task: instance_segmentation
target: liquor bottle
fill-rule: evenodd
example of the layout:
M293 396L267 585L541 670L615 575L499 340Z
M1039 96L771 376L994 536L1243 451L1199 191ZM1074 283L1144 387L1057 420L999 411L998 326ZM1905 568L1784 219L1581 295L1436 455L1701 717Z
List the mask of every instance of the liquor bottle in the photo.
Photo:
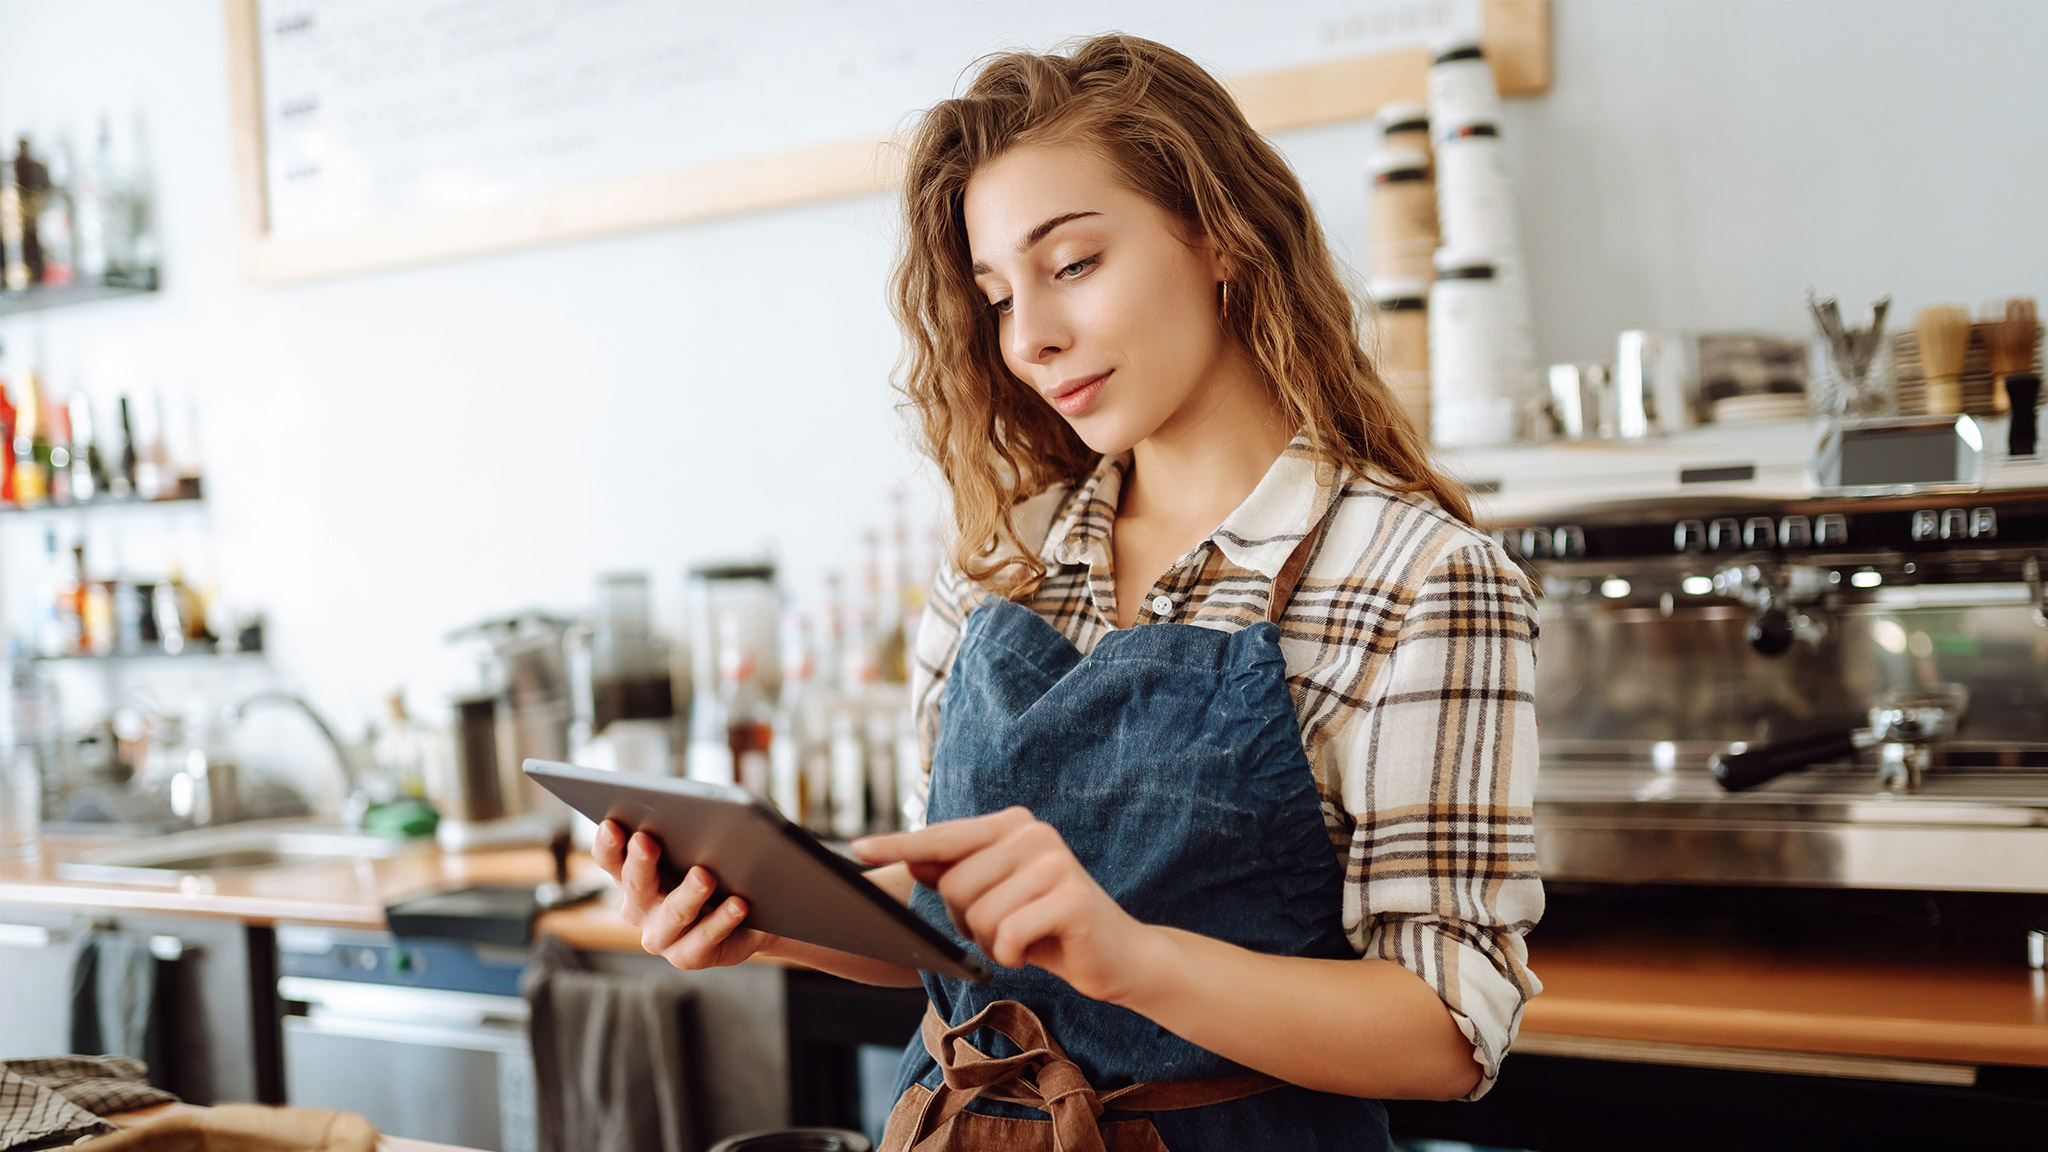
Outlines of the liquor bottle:
M11 141L0 177L0 283L9 291L25 291L38 282L43 270L42 249L36 233L37 215L47 183L47 169L32 155L27 138L0 133L0 141Z
M736 617L726 617L726 626L721 628L720 674L723 717L735 782L757 797L768 798L774 715L758 679L758 661L750 639L740 627Z
M71 648L67 641L64 607L70 598L56 532L54 528L45 530L43 566L43 593L37 606L35 625L35 646L40 655L50 657L69 655Z
M46 471L48 444L43 440L41 395L33 372L24 371L19 378L21 382L15 389L17 409L12 448L14 461L15 505L22 508L40 507L45 501L47 492Z
M835 694L842 690L846 648L847 622L847 607L842 573L834 568L825 572L820 657L823 682L828 693Z
M43 257L42 284L53 286L69 285L75 278L75 238L72 189L73 173L69 141L59 132L45 139L45 157L48 184L37 220L37 230Z
M163 499L171 495L167 455L163 440L162 406L160 395L152 394L147 401L138 400L134 410L135 422L134 450L136 459L133 477L136 497L148 501Z
M790 819L818 833L829 832L830 729L829 698L818 674L817 654L808 617L792 612L785 617L783 641L784 683L770 750L770 798Z
M52 403L47 408L49 429L46 474L47 498L52 505L67 506L73 502L71 435L67 405Z
M74 543L70 550L73 562L71 574L61 589L58 602L62 639L60 655L70 656L85 655L89 650L86 626L86 614L87 582L83 543Z
M0 506L12 507L16 505L13 444L17 419L17 411L9 399L4 379L0 379Z
M86 284L98 285L105 282L107 271L107 223L106 206L108 127L103 119L96 149L82 152L76 165L71 191L71 200L76 280Z
M850 789L856 787L851 768L841 769L840 758L846 757L850 765L853 754L850 744L844 751L838 746L841 738L858 743L860 806L860 834L894 830L896 822L896 767L894 709L895 687L881 681L880 646L873 623L865 612L857 617L850 635L845 683L835 715L834 784L839 784L842 770L846 777L842 786ZM849 813L844 824L849 827L855 822ZM835 832L840 831L839 822L835 810ZM849 722L843 727L838 723L842 718Z
M130 399L123 395L118 402L119 412L120 450L118 471L112 478L110 489L112 495L125 498L136 494L136 484L138 457Z
M832 836L849 840L865 834L867 827L867 770L865 732L858 709L847 705L845 697L834 700L830 714L828 810L828 830Z
M879 681L887 683L907 683L907 654L901 616L900 596L896 584L897 566L892 556L885 554L882 535L870 529L862 535L862 584L859 610L870 622L870 634L875 645Z
M105 495L107 483L106 469L94 437L91 400L82 394L73 393L65 407L70 433L70 479L71 495L74 502L84 503Z
M125 258L119 271L123 282L132 287L152 289L157 287L160 248L154 225L153 175L144 120L139 114L135 117L129 139L130 152L126 164L120 171L122 222L125 244Z

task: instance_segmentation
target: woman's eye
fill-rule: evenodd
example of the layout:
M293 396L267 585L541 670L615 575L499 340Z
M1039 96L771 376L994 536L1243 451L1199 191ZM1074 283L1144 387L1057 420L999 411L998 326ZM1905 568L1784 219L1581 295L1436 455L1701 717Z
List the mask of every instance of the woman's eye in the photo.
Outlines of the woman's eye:
M991 310L999 314L1006 315L1011 312L1013 305L1013 298L1004 298L1004 299L992 302L989 306Z
M1084 274L1099 262L1099 257L1088 257L1062 267L1058 274L1059 278L1066 279L1076 278Z

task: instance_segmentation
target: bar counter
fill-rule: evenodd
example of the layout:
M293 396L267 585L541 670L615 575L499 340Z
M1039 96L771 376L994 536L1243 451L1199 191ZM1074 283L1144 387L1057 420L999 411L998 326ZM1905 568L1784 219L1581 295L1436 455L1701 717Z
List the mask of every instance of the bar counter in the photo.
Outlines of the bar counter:
M1530 963L1545 988L1526 1010L1516 1051L1530 1054L1956 1084L1970 1083L1977 1064L2048 1068L2048 981L2015 958L2005 965L1941 963L1867 956L1793 954L1723 941L1574 935L1547 939L1541 929L1531 938ZM127 885L62 879L55 864L69 854L106 843L104 839L45 837L42 859L0 861L0 910L25 907L164 914L381 929L385 905L407 897L468 884L540 882L551 871L546 851L535 847L449 855L425 844L382 860L353 860L221 873L171 886ZM638 933L617 916L614 898L543 915L537 928L593 951L636 951ZM578 855L571 864L577 878L600 875L592 860Z

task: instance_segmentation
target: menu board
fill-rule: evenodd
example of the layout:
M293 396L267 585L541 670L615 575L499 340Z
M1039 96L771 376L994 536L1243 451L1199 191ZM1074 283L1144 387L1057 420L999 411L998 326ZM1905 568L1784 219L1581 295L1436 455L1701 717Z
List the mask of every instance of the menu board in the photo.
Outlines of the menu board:
M232 29L253 56L253 78L237 96L254 101L254 171L245 174L245 192L261 199L255 237L273 243L357 234L386 222L460 218L524 203L561 203L566 190L607 188L658 174L701 173L722 192L709 205L729 211L750 196L774 203L770 182L788 179L790 157L827 156L842 169L908 125L918 111L956 92L977 58L1006 49L1050 50L1078 36L1115 29L1170 43L1222 76L1266 75L1360 57L1480 28L1484 9L1503 0L1294 0L1282 6L1231 0L1037 0L1032 5L965 0L771 0L762 4L694 0L229 0ZM849 193L887 184L891 174L842 173ZM589 232L589 213L576 209L565 233ZM814 180L810 198L831 193L833 182Z

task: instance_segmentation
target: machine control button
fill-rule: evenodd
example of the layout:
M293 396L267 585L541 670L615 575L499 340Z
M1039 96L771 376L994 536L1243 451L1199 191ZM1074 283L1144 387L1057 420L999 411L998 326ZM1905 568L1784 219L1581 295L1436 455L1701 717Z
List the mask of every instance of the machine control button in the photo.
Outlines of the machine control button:
M1775 524L1769 517L1752 517L1745 521L1742 532L1743 545L1749 549L1763 549L1772 547L1775 541Z
M1934 510L1918 510L1912 513L1910 532L1911 539L1915 542L1925 542L1935 539L1939 531L1939 516Z
M1942 511L1940 522L1940 537L1945 540L1964 539L1968 533L1968 516L1964 509L1953 508Z
M1553 534L1553 547L1556 556L1563 559L1571 559L1584 556L1586 549L1583 529L1576 525L1565 525L1557 528Z
M1815 544L1822 546L1840 546L1846 544L1848 536L1846 518L1843 514L1830 513L1819 516L1815 526Z
M1969 536L1974 539L1985 538L1995 538L1997 534L1997 526L1995 509L1990 507L1981 507L1970 510Z
M1778 523L1778 539L1781 547L1790 548L1807 548L1812 542L1811 520L1805 515L1788 515Z
M1717 518L1708 525L1708 548L1713 551L1733 550L1739 546L1739 524L1734 518Z
M1702 521L1689 519L1678 522L1675 526L1673 534L1673 546L1675 551L1683 553L1704 551L1706 544L1706 526Z
M1548 559L1552 553L1552 534L1549 529L1539 526L1535 526L1524 530L1522 534L1521 549L1524 556L1531 560Z

